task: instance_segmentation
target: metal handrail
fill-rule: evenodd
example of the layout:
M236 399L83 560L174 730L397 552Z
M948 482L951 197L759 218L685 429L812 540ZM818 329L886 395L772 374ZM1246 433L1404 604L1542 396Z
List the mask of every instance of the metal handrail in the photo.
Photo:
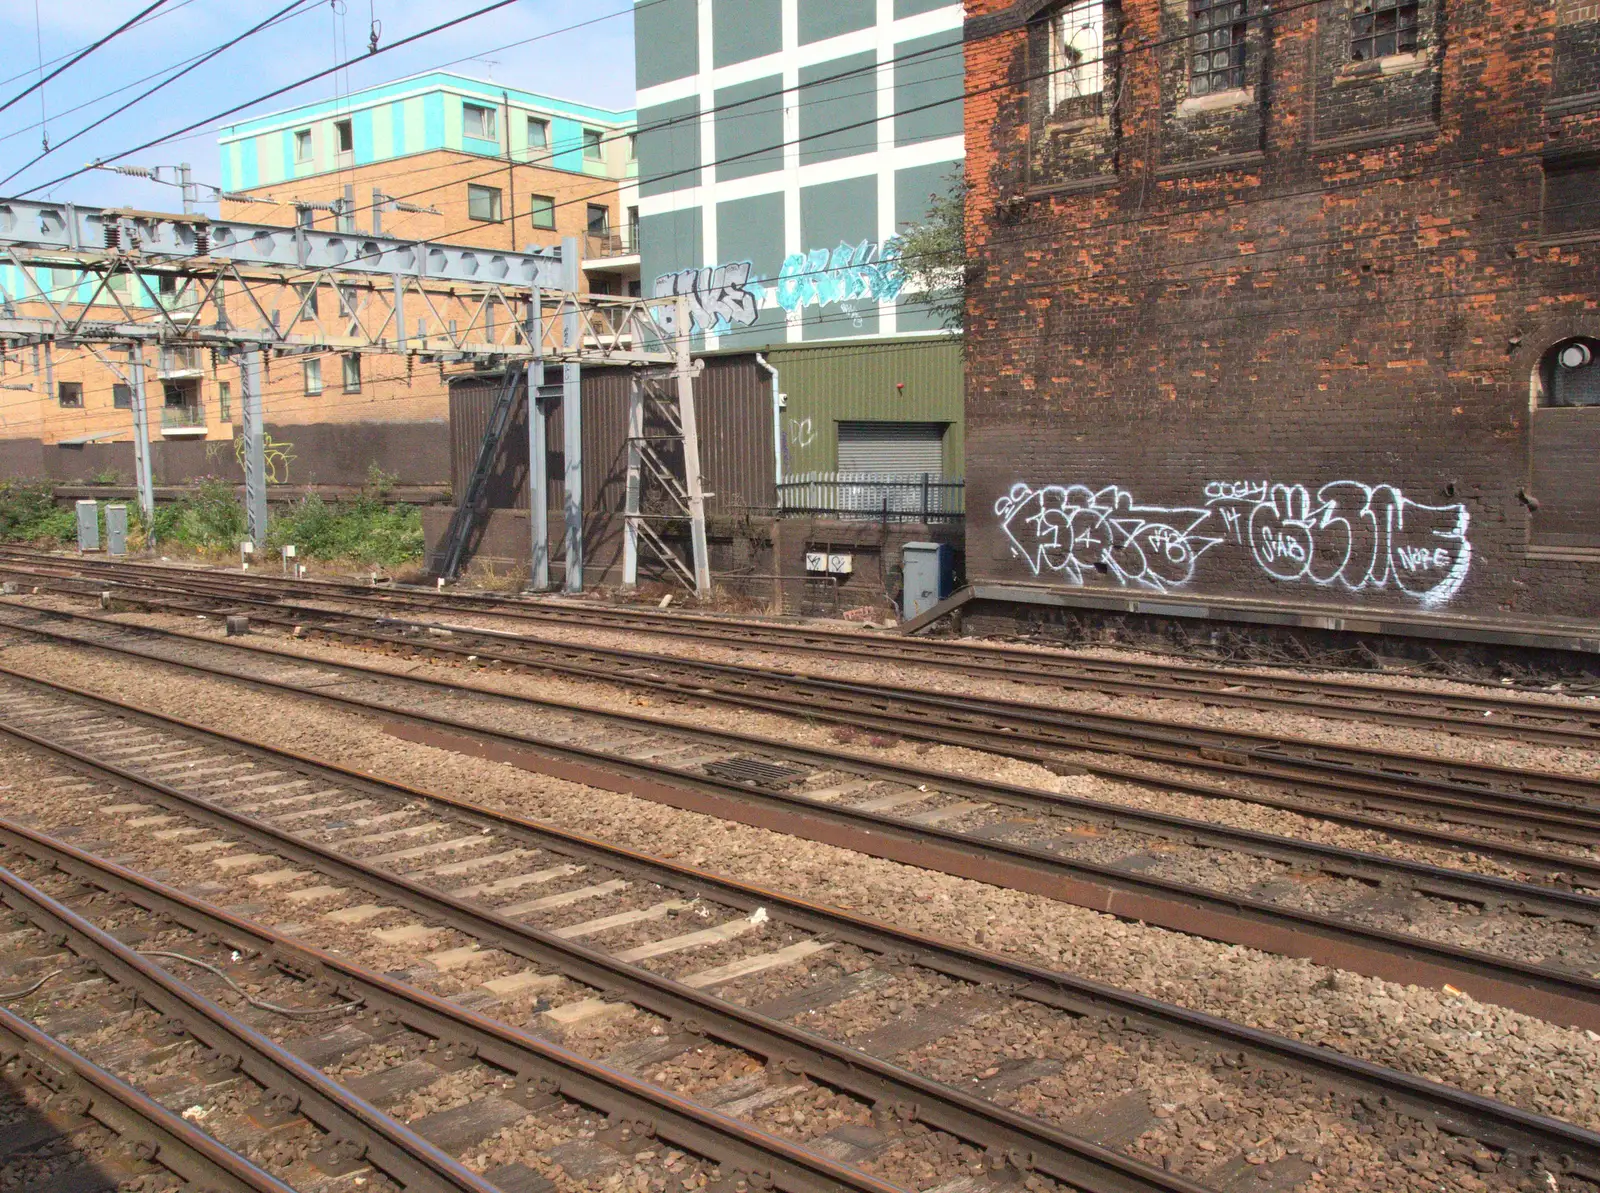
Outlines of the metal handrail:
M911 474L830 472L796 473L777 486L779 515L807 515L832 517L848 520L925 521L957 520L964 517L964 480L946 481L931 473Z
M169 405L161 407L161 425L163 429L205 427L207 423L204 407L200 405L173 406Z

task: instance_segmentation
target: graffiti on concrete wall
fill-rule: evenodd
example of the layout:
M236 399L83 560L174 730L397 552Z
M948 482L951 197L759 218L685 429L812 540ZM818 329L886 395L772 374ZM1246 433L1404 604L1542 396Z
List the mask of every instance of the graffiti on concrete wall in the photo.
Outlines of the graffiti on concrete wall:
M1194 580L1200 560L1215 548L1231 546L1247 551L1254 566L1274 579L1361 592L1393 588L1429 608L1447 603L1464 583L1473 553L1467 533L1471 517L1463 504L1436 506L1413 501L1395 486L1335 480L1313 491L1303 485L1251 480L1207 482L1198 505L1174 507L1137 504L1127 491L1115 485L1096 490L1082 485L1033 487L1019 481L994 507L1014 553L1037 576L1053 573L1067 584L1082 585L1092 571L1118 582L1163 592L1182 588Z
M293 453L294 443L275 441L269 433L263 432L265 473L267 484L283 484L289 481L289 466L298 457ZM234 449L236 460L240 468L244 470L246 442L245 436L241 433L234 437Z
M755 323L764 291L760 283L749 281L753 263L745 261L698 269L687 269L659 276L654 283L654 297L688 296L692 326L697 330L721 333L732 327L746 327ZM669 309L659 313L658 318L668 335L677 334L675 311Z
M748 261L681 270L656 277L652 296L660 298L682 295L689 298L692 326L697 331L719 334L753 325L763 307L780 309L792 315L806 308L840 304L847 313L859 314L858 303L893 301L903 289L906 279L899 263L900 239L891 237L881 244L868 240L791 254L786 258L776 279L765 282L752 278L753 264ZM676 334L676 313L669 310L657 316L667 334Z
M781 309L793 313L807 307L867 300L877 302L893 301L905 285L905 276L899 263L900 243L898 238L890 238L881 245L864 239L856 245L842 243L832 250L821 248L789 255L783 264L776 286L776 300Z

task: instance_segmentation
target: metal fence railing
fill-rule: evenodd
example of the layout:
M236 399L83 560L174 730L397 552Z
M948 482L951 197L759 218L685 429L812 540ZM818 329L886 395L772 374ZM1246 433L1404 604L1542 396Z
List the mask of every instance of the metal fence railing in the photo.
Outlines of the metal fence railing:
M777 486L780 515L808 515L857 520L914 521L951 521L964 517L964 481L945 481L936 474L889 474L842 472L796 473Z
M204 408L197 405L166 405L161 407L161 425L164 430L203 428L207 425Z

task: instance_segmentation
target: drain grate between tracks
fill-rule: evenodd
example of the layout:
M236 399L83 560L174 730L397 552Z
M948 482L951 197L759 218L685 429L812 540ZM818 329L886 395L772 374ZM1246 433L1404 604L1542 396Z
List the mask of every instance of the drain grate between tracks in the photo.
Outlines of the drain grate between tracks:
M787 789L809 777L814 771L810 768L782 764L750 756L740 755L706 764L702 769L708 774L738 782L773 789Z

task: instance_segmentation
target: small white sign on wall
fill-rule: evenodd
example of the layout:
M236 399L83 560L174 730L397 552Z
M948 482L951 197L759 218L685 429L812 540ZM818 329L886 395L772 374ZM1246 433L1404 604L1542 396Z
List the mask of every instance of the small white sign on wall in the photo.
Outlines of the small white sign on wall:
M805 567L807 572L822 573L827 573L829 557L826 552L806 552Z
M844 553L842 554L829 554L827 562L827 569L830 574L839 575L850 575L853 571L853 555Z

